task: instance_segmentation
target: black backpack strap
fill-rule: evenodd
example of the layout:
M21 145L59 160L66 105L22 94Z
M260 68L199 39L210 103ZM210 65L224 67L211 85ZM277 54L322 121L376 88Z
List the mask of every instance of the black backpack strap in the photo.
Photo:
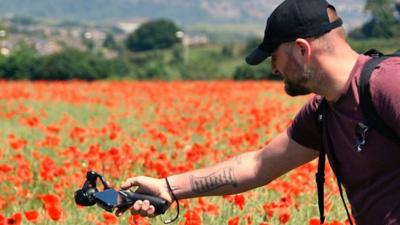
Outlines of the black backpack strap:
M325 155L328 154L331 156L332 162L332 168L336 176L339 190L342 201L344 205L345 209L350 225L354 225L352 220L344 198L341 180L340 173L337 168L338 163L334 154L333 146L328 136L328 131L326 122L326 114L328 106L328 103L324 97L317 109L317 120L321 135L322 135L322 146L319 153L318 166L318 171L316 175L317 188L318 198L318 204L320 216L320 223L323 224L325 219L324 210L324 192L325 170L325 164L326 162ZM324 145L328 147L327 152L324 148Z
M333 145L328 135L328 129L325 122L324 128L325 130L325 137L323 137L324 142L325 142L328 149L327 153L332 161L331 163L332 167L332 169L336 177L338 187L340 196L347 215L348 219L350 225L354 225L352 219L350 215L350 212L348 208L344 197L342 185L341 173L338 166L339 164L335 155L335 153L333 149Z
M363 113L367 120L365 125L373 128L383 135L395 142L400 142L400 138L382 119L378 114L373 104L371 95L370 90L370 86L369 82L372 74L374 70L381 62L390 57L396 56L400 56L400 50L392 55L383 55L375 50L371 50L364 54L373 56L373 58L368 61L364 66L360 77L359 90L360 105Z
M325 163L326 159L325 157L326 153L324 147L322 146L319 152L318 166L318 170L316 174L317 191L318 197L318 205L320 217L320 223L323 224L325 220L324 209L324 193L325 171ZM323 137L325 135L324 130L324 122L326 114L327 103L325 99L326 98L323 98L317 109L317 121L319 130ZM323 141L322 144L323 146Z
M366 55L373 57L380 57L384 55L383 53L378 50L374 49L370 49L363 54Z

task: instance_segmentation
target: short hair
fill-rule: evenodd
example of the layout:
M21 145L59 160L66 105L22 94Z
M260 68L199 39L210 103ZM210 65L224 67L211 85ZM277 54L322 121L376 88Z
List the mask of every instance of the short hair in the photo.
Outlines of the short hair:
M329 31L329 32L316 37L308 38L308 40L313 42L315 47L317 45L317 49L322 51L331 52L333 51L335 43L335 39L336 40L346 41L346 35L343 26L341 26ZM329 5L327 9L327 14L330 22L333 22L339 19L336 10L333 6Z
M329 5L327 9L327 14L330 22L336 21L339 17L338 16L335 8L331 5ZM335 29L333 29L333 31L337 31L341 36L345 38L345 32L343 26L341 26Z

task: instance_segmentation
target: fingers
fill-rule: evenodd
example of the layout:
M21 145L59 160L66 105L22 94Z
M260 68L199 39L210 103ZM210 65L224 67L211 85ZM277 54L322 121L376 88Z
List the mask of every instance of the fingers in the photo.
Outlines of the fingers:
M137 201L136 201L131 209L131 213L133 211L139 212L141 209L143 202L144 201L139 200Z
M132 215L140 214L140 216L145 217L154 217L155 209L156 208L152 205L149 204L151 203L147 200L141 201L143 200L137 200L132 206L128 206L122 207L117 209L115 213L116 216L121 216L124 212L130 208L130 211Z
M150 217L154 217L155 215L155 207L152 205L150 205L148 212L148 216Z
M154 217L155 209L153 205L150 205L150 202L147 200L143 200L145 201L137 200L131 208L131 214L133 215L140 214L140 216L145 217Z

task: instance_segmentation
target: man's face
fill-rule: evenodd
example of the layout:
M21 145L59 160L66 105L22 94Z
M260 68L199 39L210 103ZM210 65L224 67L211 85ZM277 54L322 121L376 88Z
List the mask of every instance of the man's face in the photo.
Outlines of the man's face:
M292 44L281 44L272 56L272 64L274 73L282 76L284 80L285 88L286 93L291 96L306 95L312 92L308 87L309 82L313 76L312 70L308 66L304 66L295 58L293 53Z

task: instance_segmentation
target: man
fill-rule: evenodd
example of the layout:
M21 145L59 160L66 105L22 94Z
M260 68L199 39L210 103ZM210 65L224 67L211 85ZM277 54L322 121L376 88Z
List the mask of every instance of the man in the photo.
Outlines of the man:
M370 57L356 53L346 41L341 19L337 17L335 9L324 0L286 0L274 10L268 20L263 41L245 60L250 64L255 66L271 55L273 71L284 78L286 92L292 96L314 93L317 95L306 104L297 115L292 125L261 150L244 153L214 166L167 177L171 188L169 189L165 179L158 179L147 177L136 177L127 179L122 185L123 189L138 186L138 191L154 195L172 202L174 197L181 199L201 196L224 195L242 192L265 185L285 173L316 158L323 144L317 121L317 109L323 95L328 103L326 125L329 129L327 138L331 140L341 178L351 204L352 212L357 224L400 224L400 146L373 129L369 129L365 145L360 149L356 149L357 139L356 128L358 123L365 119L360 107L357 89L361 70ZM397 87L400 82L400 57L393 57L381 63L379 68L374 70L370 83L373 101L378 113L388 126L400 135L400 92ZM139 213L143 216L153 216L155 208L146 201L137 201L131 208L131 213ZM228 179L220 180L216 179L219 174L223 174ZM124 210L118 210L117 215L121 214Z

